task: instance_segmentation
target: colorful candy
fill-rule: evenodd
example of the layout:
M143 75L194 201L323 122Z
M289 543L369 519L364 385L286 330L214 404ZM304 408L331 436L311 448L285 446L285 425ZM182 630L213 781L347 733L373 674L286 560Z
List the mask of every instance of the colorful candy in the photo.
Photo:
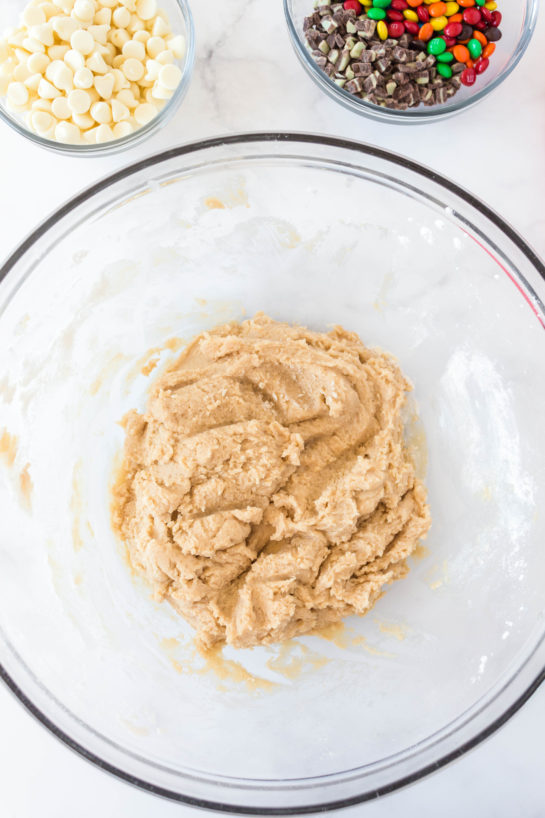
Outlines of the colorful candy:
M452 70L445 59L439 59L445 52L451 55L450 60L454 60L466 66L460 77L461 81L468 86L475 82L477 74L483 73L489 67L489 59L495 49L495 43L501 39L500 25L503 17L494 0L360 0L345 0L343 8L355 10L358 15L362 12L377 23L377 33L381 40L400 38L406 33L418 39L429 54L434 56L444 66L437 72L446 79L452 77Z

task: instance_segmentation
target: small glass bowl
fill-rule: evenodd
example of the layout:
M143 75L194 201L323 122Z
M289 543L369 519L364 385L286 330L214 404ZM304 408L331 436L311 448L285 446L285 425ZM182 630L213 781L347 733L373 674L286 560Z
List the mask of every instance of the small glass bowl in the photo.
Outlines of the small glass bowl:
M463 87L445 103L427 107L422 105L405 110L389 109L364 100L339 87L317 66L306 43L303 27L304 19L314 11L314 0L283 0L287 25L296 54L308 74L324 92L348 109L362 115L384 122L407 124L428 122L451 116L475 105L500 85L519 63L529 44L537 21L539 0L524 0L502 3L499 7L503 17L501 27L502 35L487 71L478 77L474 87Z
M44 148L66 155L83 156L101 156L115 154L142 142L164 126L173 116L178 109L188 90L193 71L195 55L195 32L192 14L187 0L162 0L160 7L167 13L174 34L183 34L186 41L186 53L182 60L175 61L182 71L182 78L172 97L151 121L127 136L98 144L76 144L64 143L38 135L27 127L19 114L14 113L7 108L5 98L0 98L0 118L21 135ZM28 4L28 0L2 0L0 7L0 34L17 23L21 12Z

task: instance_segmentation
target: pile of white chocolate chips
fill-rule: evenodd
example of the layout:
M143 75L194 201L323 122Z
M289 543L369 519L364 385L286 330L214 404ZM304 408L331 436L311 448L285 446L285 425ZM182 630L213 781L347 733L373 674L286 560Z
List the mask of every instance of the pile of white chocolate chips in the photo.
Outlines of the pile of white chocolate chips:
M167 15L157 5L157 0L33 0L22 13L19 26L8 31L0 38L0 95L6 97L6 108L22 115L28 128L43 137L65 143L97 144L125 137L149 122L156 116L180 83L182 72L176 62L185 55L185 37L181 34L173 33Z

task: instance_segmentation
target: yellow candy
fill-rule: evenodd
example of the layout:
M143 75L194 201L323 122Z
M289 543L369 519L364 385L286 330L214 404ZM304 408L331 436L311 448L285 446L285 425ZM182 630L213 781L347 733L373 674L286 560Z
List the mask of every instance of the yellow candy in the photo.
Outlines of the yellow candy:
M388 28L384 20L378 21L376 30L378 35L381 40L386 40L388 37Z
M497 3L491 0L490 2L486 2L485 5L485 6L488 10L493 11L497 9Z
M441 17L431 18L430 21L431 25L434 31L442 31L448 23L448 20L446 16L439 16Z
M453 15L454 14L458 13L460 7L459 6L457 2L446 2L446 7L445 16L449 17Z
M364 6L368 7L372 6L372 0L360 0L361 4Z
M417 22L419 18L416 12L410 9L407 9L403 11L403 13L404 17L409 20Z

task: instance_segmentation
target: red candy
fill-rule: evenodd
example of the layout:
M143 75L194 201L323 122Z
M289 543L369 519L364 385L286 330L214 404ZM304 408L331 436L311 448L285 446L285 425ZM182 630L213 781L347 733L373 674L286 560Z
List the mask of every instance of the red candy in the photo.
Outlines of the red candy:
M501 12L497 11L493 11L492 13L493 19L493 23L491 24L495 27L499 27L499 24L500 26L502 20L502 16Z
M386 13L388 18L389 19L393 21L401 21L401 23L404 19L403 15L400 11L389 9L388 9Z
M481 20L481 13L479 9L472 7L465 9L463 13L463 19L465 23L472 26L476 26Z
M416 11L417 15L420 21L424 23L429 21L430 17L428 9L424 5L416 7Z
M461 73L460 78L462 83L467 86L471 86L475 83L476 79L476 73L475 68L467 68Z
M475 64L475 70L477 74L481 74L486 71L489 65L489 59L480 57Z
M485 7L481 7L480 11L482 16L490 26L493 24L493 12L488 9Z
M456 38L453 37L443 36L443 38L446 44L447 48L453 48L456 43Z
M362 13L362 6L359 0L345 0L343 6L345 10L351 10L355 11L358 16Z
M408 7L408 3L404 0L392 0L391 4L391 8L398 11L403 11L407 9Z
M391 38L397 38L401 37L405 30L405 25L401 22L395 22L390 23L388 27L388 33Z
M446 36L456 38L461 34L463 28L461 23L456 22L450 23L444 27L444 33Z
M409 20L404 20L404 26L407 32L408 32L414 36L417 36L419 32L419 26L417 22Z

